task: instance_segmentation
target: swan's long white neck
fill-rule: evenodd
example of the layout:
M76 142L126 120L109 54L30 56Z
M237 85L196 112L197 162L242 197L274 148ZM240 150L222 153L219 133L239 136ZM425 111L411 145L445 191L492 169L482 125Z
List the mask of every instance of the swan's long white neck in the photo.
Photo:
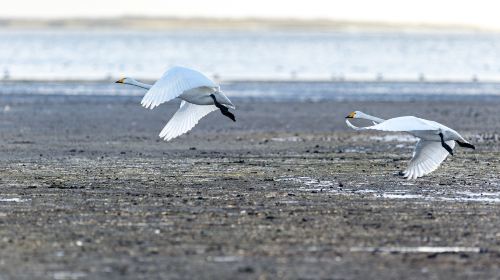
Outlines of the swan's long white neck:
M128 78L122 83L135 86L145 89L149 89L148 90L152 87L152 85L139 82L133 79L129 78Z
M370 120L375 122L378 123L384 122L386 120L372 116L365 113L360 113L362 112L358 113L356 117L358 118Z

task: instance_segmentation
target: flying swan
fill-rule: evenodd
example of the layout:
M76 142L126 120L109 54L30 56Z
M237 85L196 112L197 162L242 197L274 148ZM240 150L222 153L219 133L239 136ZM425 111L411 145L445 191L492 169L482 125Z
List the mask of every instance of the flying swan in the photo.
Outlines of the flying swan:
M228 109L235 109L235 107L229 99L220 91L220 87L200 72L188 68L176 66L165 72L161 78L152 85L139 82L131 78L126 77L115 82L118 83L131 85L148 90L142 100L141 103L143 107L152 109L163 103L176 98L182 99L180 107L174 115L159 134L160 137L167 141L177 137L191 130L198 122L202 118L211 112L220 109L221 113L236 122L235 117Z
M374 130L394 132L405 132L419 138L414 151L413 156L407 168L403 173L403 176L408 179L414 179L428 174L436 170L449 154L453 155L453 149L455 146L455 142L462 147L475 149L475 146L466 141L461 135L454 130L434 121L427 120L411 116L398 117L386 120L369 115L359 111L353 111L346 118L346 122L348 126L356 130ZM375 124L367 127L357 127L351 124L348 120L354 118L370 120Z

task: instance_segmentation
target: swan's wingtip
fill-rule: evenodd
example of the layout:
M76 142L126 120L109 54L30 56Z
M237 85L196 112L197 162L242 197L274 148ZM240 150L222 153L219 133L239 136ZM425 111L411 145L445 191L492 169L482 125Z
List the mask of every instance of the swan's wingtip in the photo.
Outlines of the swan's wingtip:
M362 128L357 127L350 123L349 118L346 118L345 121L348 127L349 127L355 130L361 130Z
M141 103L141 104L144 108L149 109L151 110L155 108L156 107L152 104L145 103Z
M163 140L167 142L175 138L170 135L169 135L168 131L161 131L159 135L159 137Z

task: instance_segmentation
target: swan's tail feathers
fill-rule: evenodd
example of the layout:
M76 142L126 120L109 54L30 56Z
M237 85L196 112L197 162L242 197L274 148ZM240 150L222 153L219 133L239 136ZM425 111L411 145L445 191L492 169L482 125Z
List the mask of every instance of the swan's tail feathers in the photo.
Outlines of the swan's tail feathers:
M471 144L466 142L456 141L459 146L461 147L473 149L475 150L475 146Z

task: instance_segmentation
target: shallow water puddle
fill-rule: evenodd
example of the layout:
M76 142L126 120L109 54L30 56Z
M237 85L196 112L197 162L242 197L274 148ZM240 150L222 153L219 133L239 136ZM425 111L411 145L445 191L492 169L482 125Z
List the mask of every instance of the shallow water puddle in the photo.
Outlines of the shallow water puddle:
M0 196L0 202L25 202L29 201L29 199L13 198L1 198Z
M358 189L354 188L347 188L338 186L335 182L328 180L321 180L308 177L286 177L286 176L273 179L276 181L290 182L302 185L298 190L308 192L325 192L330 194L345 195L367 195L389 199L409 199L422 200L439 201L462 202L475 202L496 203L500 203L500 192L478 192L462 191L450 192L449 190L446 192L437 192L433 190L419 190L421 193L412 192L411 189L407 190L393 190L385 191L378 189L370 189L362 188ZM402 182L401 185L406 186L413 186L413 184L408 182Z
M380 253L480 253L482 248L476 247L444 247L440 246L436 247L428 246L419 246L415 247L351 247L350 250L352 252L357 252Z
M329 187L334 186L334 182L326 180L322 181L317 179L315 179L308 177L280 177L276 179L273 180L276 181L288 181L296 183L301 183L309 187L314 187L311 189L302 189L306 191L316 190L320 190L320 188L325 187Z
M351 138L355 141L365 141L369 140L369 141L390 142L399 142L410 143L414 143L418 141L418 138L408 134L391 134L387 135L383 135L363 136L354 136Z
M403 135L397 134L395 135L373 136L370 136L369 139L372 140L386 142L417 142L418 140L419 139L411 135Z
M53 276L54 279L79 279L84 278L88 275L86 273L80 272L62 271L58 271L60 272L55 272Z
M291 136L293 137L275 137L270 139L271 141L280 142L301 142L305 140L301 138L296 136Z
M239 256L212 256L214 257L209 257L208 260L215 262L235 262L242 261L243 259L243 257Z

